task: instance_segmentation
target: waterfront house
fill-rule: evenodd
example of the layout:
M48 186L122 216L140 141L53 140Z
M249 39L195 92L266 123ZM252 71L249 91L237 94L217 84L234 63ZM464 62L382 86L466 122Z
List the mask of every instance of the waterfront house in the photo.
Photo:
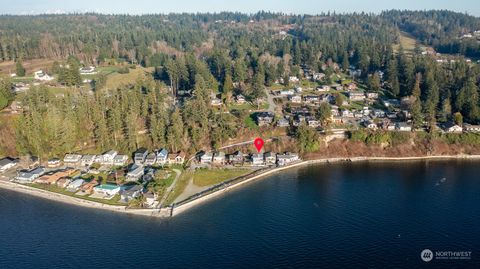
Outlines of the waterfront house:
M264 158L263 154L259 154L261 153L257 154L252 154L250 158L251 158L252 165L255 166L261 166L265 165Z
M157 205L157 198L156 194L152 193L153 192L149 192L144 194L143 195L145 199L145 202L148 207L153 208Z
M120 186L112 184L101 184L103 185L96 186L92 189L95 194L107 196L111 197L114 196L119 193L121 189Z
M157 164L164 166L167 162L167 160L169 152L164 148L157 152L157 158L156 156L157 162L156 160Z
M152 153L148 154L145 160L145 165L150 165L150 166L155 164L156 162L156 155L153 151Z
M126 155L116 155L113 160L113 165L118 166L122 166L126 165L126 164L128 160L128 156Z
M407 132L411 132L412 130L412 126L407 124L406 122L397 122L395 126L395 130L400 131Z
M290 153L287 153L283 154L277 155L277 164L280 166L284 166L290 164L299 160L299 156L296 154Z
M99 184L97 180L93 180L83 185L79 188L80 190L81 191L88 194L92 194L93 192L94 187L98 186Z
M4 172L9 169L13 168L17 163L17 161L11 158L9 158L7 157L0 160L0 172Z
M275 164L276 162L276 154L272 152L266 152L264 155L264 159L266 164Z
M84 166L91 166L94 162L96 158L96 156L94 155L84 155L81 159L81 165Z
M126 177L126 181L132 182L133 181L137 181L141 179L141 178L144 174L144 169L143 165L133 164L129 170Z
M213 163L219 165L224 165L226 160L226 157L225 152L216 152L214 155L213 159Z
M60 178L56 183L57 186L61 188L66 188L72 181L73 180L67 177L62 177L64 178Z
M63 161L64 161L65 164L76 165L80 164L80 163L82 156L83 155L75 154L66 154Z
M104 165L112 165L114 161L114 159L118 154L118 152L113 150L110 150L102 155L102 161L100 163Z
M468 124L464 124L463 130L466 132L480 132L480 125L474 125Z
M121 191L120 192L120 201L127 203L132 200L141 196L143 192L144 188L142 185L130 185L132 186L127 186Z
M213 160L213 154L210 152L204 152L200 154L200 163L205 164L211 164Z
M144 164L146 158L148 154L148 150L144 148L139 148L134 154L134 163L137 164Z
M70 191L76 191L80 189L80 187L84 185L85 181L84 179L79 178L74 180L69 184L68 183L67 190Z
M230 154L228 157L228 160L230 164L243 164L244 160L244 156L242 152L238 151L237 150L234 154Z
M290 125L289 121L287 119L283 118L282 118L278 120L276 124L276 126L281 128L285 127L289 127Z
M77 171L68 167L67 169L65 169L53 172L50 172L42 176L35 180L35 183L42 184L44 184L55 185L60 178L68 177L72 175Z
M447 133L461 133L463 132L463 128L461 126L457 125L452 122L448 122L442 125L442 129Z
M45 168L41 167L39 167L29 171L22 171L18 172L16 177L14 179L22 183L31 183L36 179L43 175L46 171Z

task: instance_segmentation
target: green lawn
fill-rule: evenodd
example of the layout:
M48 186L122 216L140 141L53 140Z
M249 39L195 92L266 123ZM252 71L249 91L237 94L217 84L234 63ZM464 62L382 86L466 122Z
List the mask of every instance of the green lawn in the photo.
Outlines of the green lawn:
M235 178L240 176L245 175L251 172L251 170L245 169L199 169L201 170L196 170L193 176L193 180L194 184L201 187L215 185L227 180Z
M165 202L165 205L169 205L173 203L176 199L178 197L182 194L188 185L188 184L190 180L194 173L190 170L186 170L186 171L182 173L177 182L173 190L168 197Z
M252 117L251 115L247 115L244 120L245 126L250 129L258 129L258 126L255 121Z

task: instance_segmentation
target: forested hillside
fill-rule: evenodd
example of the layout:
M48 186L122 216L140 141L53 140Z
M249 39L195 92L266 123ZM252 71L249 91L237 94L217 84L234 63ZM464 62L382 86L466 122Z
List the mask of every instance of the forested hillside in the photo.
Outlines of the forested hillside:
M433 131L435 124L461 119L471 124L480 123L479 85L480 71L477 63L466 60L463 56L474 57L479 55L478 41L473 38L468 41L458 38L464 34L480 30L480 19L463 14L445 11L412 12L406 11L389 11L379 15L367 14L324 14L317 16L295 16L262 12L251 16L237 13L152 15L134 16L90 14L80 15L5 16L0 16L0 61L16 61L18 66L30 59L49 59L55 61L54 66L48 67L62 87L78 87L82 84L77 67L89 65L108 66L110 60L126 62L129 66L122 66L118 73L128 73L131 67L155 69L145 77L135 78L128 85L112 89L106 86L104 73L91 77L91 91L71 91L60 98L48 92L47 87L35 87L27 94L18 97L26 109L16 119L18 152L49 156L91 148L106 150L110 148L133 150L141 146L156 148L167 145L171 151L185 150L191 152L210 147L216 147L240 136L243 130L253 129L248 111L258 111L267 96L265 87L294 87L288 82L291 76L306 79L306 70L326 75L321 84L327 85L355 80L367 90L379 93L386 98L399 99L406 96L410 101L409 109L415 127ZM406 53L400 45L400 32L408 32L423 46L432 46L442 52L459 54L446 63L440 63L437 58L417 52L412 54ZM12 102L10 80L2 79L0 104ZM233 96L243 94L254 106L247 110L233 108ZM311 113L324 123L328 109L311 108ZM211 108L211 99L218 96L225 105L220 108ZM359 72L357 76L347 75L352 66ZM294 135L299 133L295 129L288 132ZM305 132L315 138L315 133ZM342 95L335 95L340 100Z

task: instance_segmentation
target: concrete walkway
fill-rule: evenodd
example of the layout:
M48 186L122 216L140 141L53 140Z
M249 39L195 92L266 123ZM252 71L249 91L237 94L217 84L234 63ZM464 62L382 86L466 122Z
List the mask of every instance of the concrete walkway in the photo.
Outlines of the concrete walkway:
M175 187L181 174L181 171L177 169L172 169L176 174L176 176L173 183L168 187L159 203L158 204L157 208L162 208L163 205L165 201L169 195Z
M192 196L209 188L209 186L203 187L198 186L194 184L193 179L193 177L192 176L189 180L188 184L184 191L178 196L174 202L175 203L177 203L186 199Z

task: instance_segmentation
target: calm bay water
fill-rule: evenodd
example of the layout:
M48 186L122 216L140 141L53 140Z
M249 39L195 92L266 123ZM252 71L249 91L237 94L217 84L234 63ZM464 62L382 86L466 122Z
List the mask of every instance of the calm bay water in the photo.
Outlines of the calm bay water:
M189 211L173 219L163 220L124 215L69 206L0 189L0 268L261 268L480 268L480 162L455 161L445 162L432 162L386 163L366 163L323 165L290 170L251 184ZM426 263L420 259L420 252L426 248L436 251L472 251L472 259L468 261L433 261Z

